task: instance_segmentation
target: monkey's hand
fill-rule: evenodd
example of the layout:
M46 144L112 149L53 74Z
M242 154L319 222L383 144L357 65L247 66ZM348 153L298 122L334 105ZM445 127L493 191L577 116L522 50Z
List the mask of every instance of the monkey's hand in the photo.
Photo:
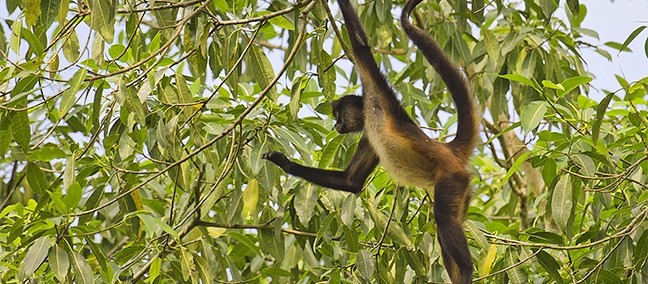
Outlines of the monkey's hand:
M287 173L291 173L293 162L292 162L283 154L279 152L274 151L270 151L262 155L262 158L268 160L272 162L281 168Z

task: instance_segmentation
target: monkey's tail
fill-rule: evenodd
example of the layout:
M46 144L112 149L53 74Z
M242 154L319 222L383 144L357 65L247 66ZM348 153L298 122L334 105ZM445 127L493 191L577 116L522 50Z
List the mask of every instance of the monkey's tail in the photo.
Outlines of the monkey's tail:
M413 25L409 20L410 15L412 11L422 0L409 0L405 5L403 9L400 21L403 29L408 36L418 48L446 84L448 90L452 96L457 108L458 122L457 133L455 137L449 144L456 150L466 159L471 155L474 146L478 131L478 127L474 101L463 76L458 69L445 55L443 51L432 37L421 29Z
M453 284L461 284L472 283L472 271L473 273L472 259L462 225L467 206L470 199L469 182L470 179L468 173L458 173L441 177L436 183L434 195L434 209L435 219L437 226L437 237L441 247L443 263L450 277Z

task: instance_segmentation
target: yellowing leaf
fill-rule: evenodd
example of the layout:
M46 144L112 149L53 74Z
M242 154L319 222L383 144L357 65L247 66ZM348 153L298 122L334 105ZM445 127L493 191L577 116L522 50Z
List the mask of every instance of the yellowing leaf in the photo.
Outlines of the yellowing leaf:
M213 238L217 238L221 236L226 230L226 228L208 227L207 229L209 236Z
M486 257L483 259L479 268L479 274L480 276L484 276L490 274L492 267L492 265L497 256L497 245L495 244L490 244Z
M27 26L32 26L36 21L41 14L40 2L42 1L38 0L26 0L25 7L25 19Z
M249 220L255 212L258 200L259 190L259 185L257 179L251 179L248 183L243 193L243 210L244 216Z

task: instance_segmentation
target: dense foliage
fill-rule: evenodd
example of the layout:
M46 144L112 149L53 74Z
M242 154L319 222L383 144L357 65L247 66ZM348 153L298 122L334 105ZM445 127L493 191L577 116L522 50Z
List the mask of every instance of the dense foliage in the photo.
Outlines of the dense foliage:
M162 1L91 0L7 0L0 32L0 278L1 283L46 282L185 282L284 283L288 282L373 283L447 282L435 233L431 200L422 189L400 187L380 168L358 196L321 188L289 176L259 156L269 150L281 150L306 165L340 169L350 160L359 136L335 134L328 102L344 94L359 93L359 79L344 55L346 35L335 1L182 0ZM465 72L483 111L482 139L472 161L474 196L465 226L475 266L475 278L484 283L646 283L648 279L648 179L648 77L631 83L618 76L618 86L608 86L601 99L589 97L591 77L579 52L588 47L611 59L609 52L622 52L645 28L640 26L624 43L592 44L598 33L581 26L588 9L576 1L425 1L416 11L415 22L430 32ZM454 135L454 106L439 78L398 27L396 20L405 1L365 0L357 7L379 62L409 111L431 135L443 140Z

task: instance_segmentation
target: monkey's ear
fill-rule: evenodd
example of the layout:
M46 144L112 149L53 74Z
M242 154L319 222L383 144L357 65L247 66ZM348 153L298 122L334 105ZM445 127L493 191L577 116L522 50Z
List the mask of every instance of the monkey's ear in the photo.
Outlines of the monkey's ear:
M330 103L330 104L332 108L332 109L336 109L337 108L339 104L339 100L335 100Z

